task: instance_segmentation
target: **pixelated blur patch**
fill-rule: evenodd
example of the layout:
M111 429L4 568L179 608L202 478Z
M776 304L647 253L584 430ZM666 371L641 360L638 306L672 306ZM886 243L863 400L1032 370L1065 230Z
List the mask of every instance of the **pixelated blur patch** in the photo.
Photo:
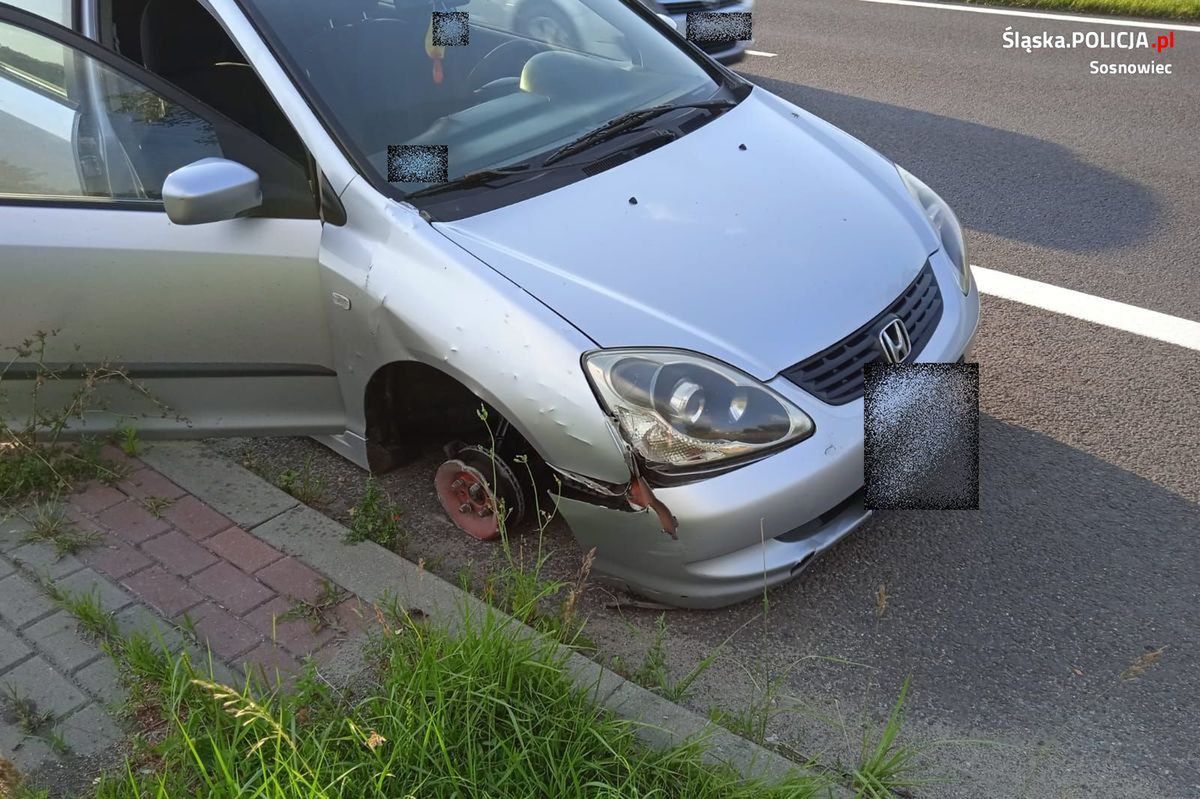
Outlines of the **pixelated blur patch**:
M865 368L864 433L865 507L873 509L965 510L979 508L978 421L979 373L977 363L894 365L875 361Z
M448 145L389 145L387 149L387 178L390 183L442 183L448 181Z
M689 41L700 43L746 41L752 39L752 14L748 12L688 12L686 20L686 37Z
M450 12L434 11L432 15L432 46L444 47L468 46L470 42L470 30L468 22L469 12Z

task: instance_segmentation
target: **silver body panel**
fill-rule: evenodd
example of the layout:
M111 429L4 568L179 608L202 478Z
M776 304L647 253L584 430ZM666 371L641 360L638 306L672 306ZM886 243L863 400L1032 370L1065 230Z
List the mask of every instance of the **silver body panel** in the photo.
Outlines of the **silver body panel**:
M435 227L555 309L603 347L666 346L707 353L763 380L837 341L880 312L910 284L939 242L921 227L922 220L890 164L812 116L791 117L757 89L736 108L675 142L585 180L509 207Z
M243 219L193 226L172 225L164 211L0 205L0 274L4 299L0 322L0 341L13 345L37 331L59 331L48 340L45 360L50 366L122 364L169 412L116 385L109 392L107 410L97 406L76 429L82 432L106 432L123 423L133 424L149 435L183 433L194 436L230 433L332 432L342 428L345 420L321 294L317 259L321 228L318 220ZM15 369L4 381L9 404L5 417L22 418L24 391ZM76 379L49 384L45 401L52 403L77 389Z
M363 467L367 465L364 397L371 375L392 362L419 361L452 376L503 414L553 468L584 483L622 487L632 479L629 449L595 398L580 365L583 353L605 346L667 346L691 349L725 360L767 383L810 415L817 426L812 438L725 474L654 491L679 522L677 540L664 534L655 513L563 496L560 508L584 548L597 547L597 570L643 593L678 605L713 606L744 599L799 572L812 556L854 529L867 515L853 500L798 541L777 540L843 502L862 486L863 401L836 407L819 402L777 374L853 330L888 306L930 255L946 310L920 361L954 361L968 348L978 322L979 294L958 291L952 266L888 160L836 129L758 88L738 107L685 137L628 163L536 198L454 223L430 225L412 207L387 199L360 178L233 0L205 0L257 71L342 201L349 221L342 227L311 220L240 219L186 227L171 224L164 212L0 205L0 341L13 341L39 329L63 328L53 346L83 345L81 352L54 351L50 361L117 360L159 370L147 387L189 418L185 422L148 413L136 426L154 435L310 433ZM110 429L132 409L115 398L113 415L88 421L90 429Z

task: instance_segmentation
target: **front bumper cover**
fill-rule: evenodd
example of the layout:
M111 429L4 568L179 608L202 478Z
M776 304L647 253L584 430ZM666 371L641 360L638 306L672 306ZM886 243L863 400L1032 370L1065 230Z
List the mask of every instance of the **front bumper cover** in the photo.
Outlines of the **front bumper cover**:
M809 413L817 426L812 437L771 456L732 471L689 484L654 488L654 495L677 520L677 538L666 535L656 513L629 511L577 498L559 497L559 508L585 551L596 548L595 571L612 582L660 602L687 607L718 607L763 594L763 590L789 580L811 563L814 557L854 530L871 514L863 506L863 399L837 407L820 402L779 376L768 384ZM957 362L972 342L979 319L979 301L976 287L965 297L957 287L952 263L940 251L931 257L945 304L942 321L917 360L921 362Z

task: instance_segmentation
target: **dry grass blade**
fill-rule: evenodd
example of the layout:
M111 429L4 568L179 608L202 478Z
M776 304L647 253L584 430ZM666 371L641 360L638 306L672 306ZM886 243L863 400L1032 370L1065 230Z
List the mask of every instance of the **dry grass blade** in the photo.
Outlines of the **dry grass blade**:
M1144 653L1134 660L1131 665L1122 672L1120 676L1122 680L1126 680L1133 679L1142 675L1161 658L1167 647L1163 646L1155 650L1152 650Z

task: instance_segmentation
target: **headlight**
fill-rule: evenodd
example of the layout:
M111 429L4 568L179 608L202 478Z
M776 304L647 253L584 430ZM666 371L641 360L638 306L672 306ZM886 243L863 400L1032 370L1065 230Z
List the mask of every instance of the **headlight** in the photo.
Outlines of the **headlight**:
M788 401L753 378L715 360L676 350L631 349L598 351L584 357L586 372L604 406L617 419L622 435L647 462L663 472L685 472L721 462L761 454L810 436L815 428L811 419Z
M969 294L971 284L965 239L959 222L949 205L924 183L910 173L897 165L897 169L902 180L931 223L941 239L943 248L957 269L957 277L960 288L964 294Z

